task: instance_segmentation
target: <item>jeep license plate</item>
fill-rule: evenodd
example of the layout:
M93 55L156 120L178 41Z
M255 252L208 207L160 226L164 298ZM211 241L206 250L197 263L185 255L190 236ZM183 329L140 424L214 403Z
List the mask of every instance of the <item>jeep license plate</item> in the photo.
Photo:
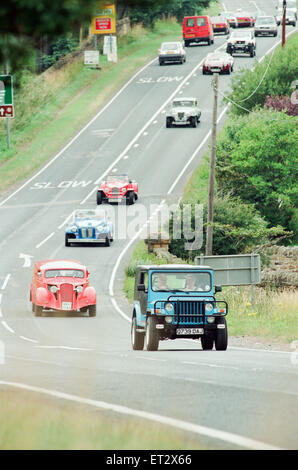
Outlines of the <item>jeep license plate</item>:
M176 330L176 334L179 335L193 335L202 334L204 333L204 329L202 328L179 328Z
M62 310L71 310L72 308L72 302L62 302Z

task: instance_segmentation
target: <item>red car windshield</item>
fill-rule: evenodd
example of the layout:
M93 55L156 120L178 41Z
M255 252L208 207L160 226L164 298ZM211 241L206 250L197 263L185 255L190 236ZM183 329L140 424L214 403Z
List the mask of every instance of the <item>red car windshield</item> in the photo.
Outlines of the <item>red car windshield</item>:
M109 175L107 178L107 182L115 182L122 181L129 182L129 179L127 175Z
M51 269L53 270L49 270L45 271L45 278L68 277L81 278L84 278L84 271L80 270L72 269Z

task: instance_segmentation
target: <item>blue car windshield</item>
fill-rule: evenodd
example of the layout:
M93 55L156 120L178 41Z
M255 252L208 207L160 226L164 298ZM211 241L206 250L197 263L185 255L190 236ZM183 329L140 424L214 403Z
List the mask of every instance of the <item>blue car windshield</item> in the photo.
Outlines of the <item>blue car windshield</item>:
M174 292L172 291L193 292L210 292L211 286L211 277L210 273L206 272L180 272L168 272L162 271L164 272L154 272L151 277L152 291L167 291Z
M99 212L95 210L76 210L74 214L74 220L91 219L105 219L105 214L103 211Z

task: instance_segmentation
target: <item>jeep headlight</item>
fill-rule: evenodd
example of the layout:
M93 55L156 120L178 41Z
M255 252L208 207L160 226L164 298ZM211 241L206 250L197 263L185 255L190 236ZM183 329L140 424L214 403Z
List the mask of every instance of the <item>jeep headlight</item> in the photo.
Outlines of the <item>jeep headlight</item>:
M49 290L51 291L49 292L55 293L53 294L57 293L58 289L58 287L54 285L52 285L53 286L50 286Z
M79 293L81 293L83 290L83 286L80 285L76 287L76 291Z
M76 226L72 226L71 230L72 232L76 232L77 231L77 227Z
M173 304L171 302L167 302L165 305L165 307L164 307L167 312L169 312L173 310Z
M206 303L205 306L205 311L210 312L213 310L213 304L209 303Z
M213 324L215 321L215 317L211 316L207 318L207 322L210 324Z
M166 316L165 318L165 322L169 324L171 324L173 320L173 317L171 316Z

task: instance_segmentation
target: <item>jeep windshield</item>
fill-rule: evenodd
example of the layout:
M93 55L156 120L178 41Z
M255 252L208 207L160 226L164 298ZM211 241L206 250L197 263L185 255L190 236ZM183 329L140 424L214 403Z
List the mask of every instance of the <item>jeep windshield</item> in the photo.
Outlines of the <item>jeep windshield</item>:
M249 37L250 39L251 35L250 31L236 31L231 34L231 39L236 38L242 38Z
M103 219L105 218L105 214L103 211L99 212L95 210L78 210L76 211L75 211L73 219L74 221L80 219Z
M191 292L210 292L211 286L211 278L210 273L206 272L180 272L164 272L157 272L153 273L151 277L151 281L152 291L157 292L182 292L186 293Z
M194 107L195 105L194 101L190 100L176 100L178 101L173 101L172 105L174 106L172 107Z
M49 270L45 271L45 278L64 277L83 278L84 278L84 271L80 270L72 269L51 269L53 270Z
M256 22L255 25L256 26L260 24L276 24L276 23L273 17L259 17Z

